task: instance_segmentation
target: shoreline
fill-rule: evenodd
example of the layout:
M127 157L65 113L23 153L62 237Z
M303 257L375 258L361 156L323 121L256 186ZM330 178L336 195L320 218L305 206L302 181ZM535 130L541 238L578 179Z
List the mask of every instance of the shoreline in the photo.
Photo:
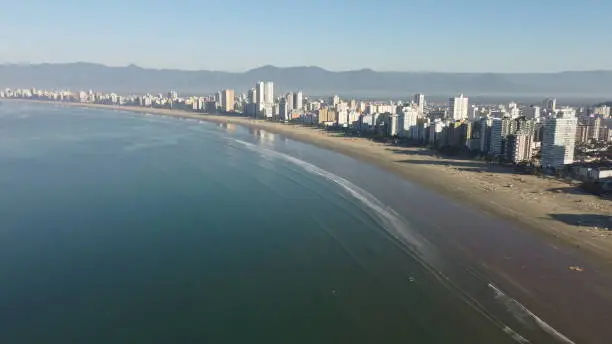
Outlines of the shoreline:
M335 133L296 124L286 124L239 116L196 113L184 110L137 107L22 99L4 99L2 100L85 108L92 108L154 114L195 119L217 123L229 123L255 129L266 130L295 140L340 153L375 166L460 203L499 218L520 224L522 228L544 237L552 243L572 246L602 259L607 266L612 266L612 202L587 193L575 192L574 188L558 180L514 173L510 168L501 166L490 166L481 161L437 156L433 151L422 147L403 147L374 142L366 138L338 137Z

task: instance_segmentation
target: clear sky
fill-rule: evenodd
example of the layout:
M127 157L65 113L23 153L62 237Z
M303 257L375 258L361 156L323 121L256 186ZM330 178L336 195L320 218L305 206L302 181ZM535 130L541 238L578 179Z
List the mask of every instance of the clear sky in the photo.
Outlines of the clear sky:
M148 0L56 0L5 0L0 6L0 62L95 62L118 66L133 63L143 67L240 71L264 65L287 66L316 65L333 71L365 68L400 71L514 72L612 69L612 0L392 0L305 0L301 1L281 0Z

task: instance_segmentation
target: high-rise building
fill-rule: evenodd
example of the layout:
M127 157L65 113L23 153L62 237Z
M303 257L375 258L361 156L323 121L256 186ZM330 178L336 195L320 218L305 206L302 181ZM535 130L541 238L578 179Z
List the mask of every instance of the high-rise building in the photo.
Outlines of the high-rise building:
M265 91L264 82L260 81L256 84L255 92L257 108L258 112L263 112L265 108Z
M503 151L503 140L504 136L503 133L503 120L499 118L493 118L491 124L491 131L489 145L488 154L494 156L498 156L502 155Z
M417 106L413 107L412 106L408 107L404 107L399 113L399 126L398 130L400 136L405 137L411 139L417 139L418 135L417 128L417 123L419 116L419 111Z
M289 108L288 103L288 99L286 98L281 98L279 102L279 116L281 120L286 122L290 120L291 115L291 111Z
M293 94L293 109L299 110L303 109L303 95L302 91L299 91Z
M546 109L550 112L555 113L556 111L556 99L552 98L548 98L544 100L543 104L545 109Z
M334 96L330 97L330 104L333 106L337 105L340 101L340 99L338 95L332 95Z
M227 112L234 111L234 90L232 89L226 89L221 91L221 99L220 106L222 111Z
M478 121L479 125L477 130L474 130L474 134L477 138L479 142L477 146L479 151L483 153L488 153L490 145L492 124L492 119L487 117L483 117Z
M540 108L541 107L537 106L531 105L527 110L525 114L526 118L529 119L533 119L537 122L539 122L541 113Z
M527 161L530 161L533 156L533 148L534 132L529 130L523 130L513 134L509 135L507 138L506 158L510 161L515 163Z
M603 106L595 107L593 110L593 114L598 115L604 116L605 117L609 117L611 113L611 109L610 106L609 106L601 105Z
M396 114L392 114L388 113L385 117L385 125L386 135L392 137L398 135L399 132L398 127L398 115Z
M257 89L255 88L253 88L248 91L248 97L247 95L248 101L248 103L252 104L256 104L257 102Z
M272 81L269 81L264 83L264 102L266 105L266 107L271 107L274 103L274 86Z
M423 114L424 110L425 102L425 96L422 94L415 94L413 98L413 102L415 103L420 114Z
M456 97L449 98L449 113L450 117L454 120L462 120L468 118L468 98L461 94L460 96Z
M596 117L592 117L588 119L587 125L588 131L587 135L589 139L598 140L599 138L600 131L601 125L601 118L597 116Z
M564 111L559 113L556 117L548 118L544 124L541 153L541 165L545 167L550 167L557 168L567 164L573 163L574 157L574 150L576 138L577 119L571 111Z
M587 143L589 140L588 134L589 130L588 131L588 126L583 124L578 124L577 126L576 133L575 137L576 143Z
M288 109L290 110L294 108L294 93L290 92L288 92L285 96L284 98L286 102Z

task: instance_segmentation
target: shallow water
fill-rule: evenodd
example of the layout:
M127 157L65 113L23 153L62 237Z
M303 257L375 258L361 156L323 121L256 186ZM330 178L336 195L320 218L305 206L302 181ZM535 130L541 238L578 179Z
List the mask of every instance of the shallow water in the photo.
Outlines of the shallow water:
M556 249L515 226L464 207L365 163L263 131L180 119L109 111L8 103L0 107L0 340L4 343L54 342L121 343L211 342L321 343L328 342L383 343L459 343L568 342L577 336L595 344L608 333L585 333L569 325L570 316L551 316L573 306L563 299L579 281L561 271L578 257L571 249ZM608 302L604 295L583 285L591 300ZM598 283L608 283L607 274L590 277ZM523 297L519 305L507 289ZM596 322L591 329L602 331Z

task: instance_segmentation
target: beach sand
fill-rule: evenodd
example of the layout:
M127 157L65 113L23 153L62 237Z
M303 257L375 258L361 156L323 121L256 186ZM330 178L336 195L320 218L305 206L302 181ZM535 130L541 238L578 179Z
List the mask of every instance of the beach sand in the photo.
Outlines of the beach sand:
M441 156L429 149L418 147L400 147L372 141L364 138L344 137L335 133L311 127L258 120L239 116L199 114L187 111L124 106L118 107L106 105L52 102L56 105L111 109L192 118L221 123L231 123L281 134L289 138L312 144L319 147L332 150L375 165L411 181L443 194L459 202L502 218L518 222L524 228L549 238L552 244L572 245L604 259L606 265L612 265L612 201L580 191L577 187L556 179L514 173L511 168L504 166L489 166L485 161L456 159Z

